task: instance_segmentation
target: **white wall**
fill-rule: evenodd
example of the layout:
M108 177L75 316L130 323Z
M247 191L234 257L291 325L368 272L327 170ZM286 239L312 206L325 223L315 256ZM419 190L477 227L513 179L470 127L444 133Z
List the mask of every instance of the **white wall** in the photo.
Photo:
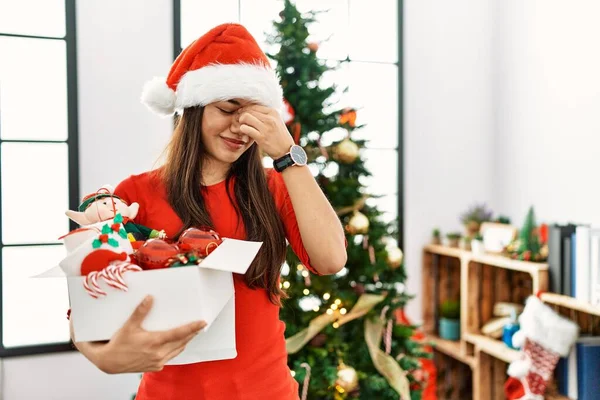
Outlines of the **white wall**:
M439 0L406 0L405 5L404 37L405 85L404 95L405 209L404 216L405 260L408 276L408 291L418 295L421 291L421 254L423 245L429 241L432 229L438 225L443 232L462 230L458 215L474 201L491 202L493 189L491 156L493 140L492 76L492 0L457 0L450 2ZM421 321L421 297L417 296L407 307L407 314L415 321Z
M529 205L534 205L538 222L579 222L600 225L600 165L599 161L600 139L600 54L597 50L600 36L600 2L593 0L578 0L566 2L557 0L499 1L496 12L498 23L498 39L495 48L494 100L495 118L495 133L494 198L498 199L498 206L518 225L522 224Z
M600 146L600 54L595 50L600 33L600 3L594 0L561 1L557 0L511 0L463 1L407 0L405 4L405 202L405 252L409 279L408 290L418 294L421 290L421 248L428 241L432 227L440 226L443 231L459 227L458 216L472 201L487 201L495 212L510 216L514 225L520 226L530 205L534 205L538 222L580 222L600 225L600 188L598 154ZM409 316L421 320L421 297L408 305Z
M77 39L79 86L80 189L83 195L106 183L116 184L128 175L150 169L170 135L170 120L156 118L139 101L142 86L145 81L155 75L166 75L172 61L172 0L144 1L140 0L77 1ZM115 376L102 374L77 352L2 359L2 385L1 392L3 400L129 400L136 390L140 379L137 374Z

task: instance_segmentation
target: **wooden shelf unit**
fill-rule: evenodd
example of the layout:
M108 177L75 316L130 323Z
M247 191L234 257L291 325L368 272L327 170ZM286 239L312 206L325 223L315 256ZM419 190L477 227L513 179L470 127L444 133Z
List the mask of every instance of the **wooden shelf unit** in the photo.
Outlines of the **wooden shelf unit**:
M571 297L548 292L548 264L519 261L496 255L476 255L469 251L437 245L426 245L423 251L423 329L436 352L448 357L471 370L472 397L457 397L454 393L452 398L483 400L500 400L505 398L503 388L507 377L506 370L509 363L519 358L521 354L498 340L482 335L480 331L482 326L493 317L493 307L496 302L509 302L523 304L528 296L541 292L540 299L562 315L578 323L582 334L600 335L600 307ZM439 338L437 325L439 305L448 299L461 301L461 336L459 342ZM569 398L556 393L556 382L551 382L545 398L549 400L569 400ZM455 374L450 383L457 383ZM445 366L455 366L445 361Z
M507 378L506 370L509 363L519 358L521 353L510 348L500 341L480 334L482 326L493 318L493 306L498 302L524 303L527 297L539 291L546 291L548 286L548 265L544 263L523 262L492 254L476 255L469 251L437 245L426 245L423 251L423 328L436 352L452 358L471 370L470 397L460 397L460 400L497 400L504 399L504 384ZM444 300L459 300L461 305L461 336L459 341L453 342L439 338L438 327L438 309ZM449 368L454 368L455 364L450 364Z

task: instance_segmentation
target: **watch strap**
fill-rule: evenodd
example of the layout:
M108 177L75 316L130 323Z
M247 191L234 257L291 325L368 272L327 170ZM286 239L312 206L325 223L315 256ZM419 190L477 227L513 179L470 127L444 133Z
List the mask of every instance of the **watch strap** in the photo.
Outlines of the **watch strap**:
M273 161L274 168L277 172L281 172L287 168L295 164L290 154L289 153Z

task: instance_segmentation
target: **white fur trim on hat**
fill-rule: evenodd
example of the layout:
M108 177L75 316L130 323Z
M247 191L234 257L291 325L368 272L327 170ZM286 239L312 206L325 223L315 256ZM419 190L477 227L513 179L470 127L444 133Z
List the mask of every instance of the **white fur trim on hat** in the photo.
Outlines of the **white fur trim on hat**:
M175 109L179 111L187 107L208 105L213 102L239 98L246 99L276 109L281 113L283 109L283 92L275 71L262 65L246 64L214 64L199 69L187 72L177 84Z
M569 354L570 349L579 336L579 326L572 321L561 316L535 296L530 296L527 300L525 308L519 319L520 327L525 337L538 343L545 348L559 354L564 357Z
M166 83L166 79L164 78L155 77L144 85L141 97L141 101L153 111L160 115L167 116L172 115L175 111L175 106L176 98L175 93Z

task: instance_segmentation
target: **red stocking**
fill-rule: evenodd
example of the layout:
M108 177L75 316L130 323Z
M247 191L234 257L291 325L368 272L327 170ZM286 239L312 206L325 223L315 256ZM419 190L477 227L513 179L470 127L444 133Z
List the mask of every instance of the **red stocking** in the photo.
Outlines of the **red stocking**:
M552 378L552 374L560 357L568 355L569 351L579 334L579 327L574 322L559 315L550 308L542 303L537 297L531 296L527 301L525 309L519 319L521 330L513 337L513 344L522 348L522 358L510 364L508 370L509 377L505 384L505 394L508 400L544 400L544 395L548 381Z

